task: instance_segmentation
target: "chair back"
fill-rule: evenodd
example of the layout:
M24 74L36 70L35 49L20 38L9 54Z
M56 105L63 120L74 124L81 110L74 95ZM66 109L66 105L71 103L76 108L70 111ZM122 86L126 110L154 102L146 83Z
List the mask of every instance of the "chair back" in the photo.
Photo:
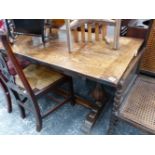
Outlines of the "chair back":
M22 83L25 89L28 96L30 97L34 96L32 89L22 70L22 68L19 63L14 53L13 52L7 36L3 34L0 34L0 39L6 51L6 54L8 58L11 62L14 68Z
M71 30L73 30L74 43L75 42L79 42L85 43L97 41L103 40L107 42L106 36L107 28L107 24L113 25L115 26L114 30L113 43L113 49L118 49L119 47L119 41L121 26L121 19L112 20L104 19L90 20L86 19L88 20L73 20L70 24L70 21L68 20L66 20L66 27L67 37L68 51L71 52L72 50L72 43L71 34ZM79 31L78 27L80 27L80 36L82 37L79 37ZM96 29L94 30L95 34L95 39L93 33L93 29ZM87 28L87 38L85 32ZM100 37L99 33L102 33L102 37Z
M10 90L14 95L19 106L21 113L21 115L24 119L25 115L25 109L22 108L26 108L34 112L34 114L36 118L37 123L36 127L39 132L42 126L40 110L39 106L37 102L37 100L33 91L29 83L24 74L20 65L13 52L7 36L2 34L2 36L0 33L0 40L2 43L6 51L6 53L8 57L12 63L14 68L20 79L22 84L23 84L23 88L18 87L14 81L13 83L9 81L7 85L8 85ZM28 106L27 103L31 105L31 107ZM23 89L24 87L24 91Z
M12 82L10 83L15 83L14 78L14 77L10 72L7 62L8 60L6 56L1 49L0 54L0 76L3 80L3 83Z
M152 22L150 26L150 31L149 29L148 36L146 38L146 50L142 59L141 66L141 70L145 72L150 74L154 74L155 76L155 20L152 20Z
M103 22L91 21L90 19L89 21L85 23L86 22L81 23L79 27L81 28L75 28L73 29L73 33L74 41L76 42L80 42L80 41L84 43L89 42L104 40L107 32L107 24ZM99 34L100 34L101 32L102 36L101 38Z

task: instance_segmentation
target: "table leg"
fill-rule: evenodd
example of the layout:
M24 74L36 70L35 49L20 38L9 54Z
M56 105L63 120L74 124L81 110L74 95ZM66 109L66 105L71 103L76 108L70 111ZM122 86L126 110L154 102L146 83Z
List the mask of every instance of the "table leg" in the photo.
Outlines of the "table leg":
M93 109L91 109L91 111L87 116L85 122L84 120L84 125L82 127L82 131L86 133L90 133L91 129L94 125L100 114L102 110L103 109L107 99L107 96L104 90L101 85L102 84L97 83L94 90L93 89L92 96L95 100L95 104L97 108Z
M81 105L89 109L90 109L91 112L88 114L81 129L83 132L87 134L90 133L91 129L94 125L105 105L109 99L110 98L106 96L108 96L103 89L101 85L102 84L97 83L95 87L95 88L92 93L92 97L95 99L95 103L91 103L91 102L77 95L75 95L75 99L76 103ZM64 96L65 97L69 95L69 92L64 91L63 89L57 88L52 91L54 91L59 94Z

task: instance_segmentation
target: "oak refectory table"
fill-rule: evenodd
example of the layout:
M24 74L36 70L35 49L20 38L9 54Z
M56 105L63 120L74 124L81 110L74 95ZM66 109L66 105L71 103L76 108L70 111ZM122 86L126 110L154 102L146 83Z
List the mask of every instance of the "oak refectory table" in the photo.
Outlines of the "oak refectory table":
M125 37L120 37L120 46L118 50L112 49L112 44L108 44L102 41L85 44L74 43L73 47L73 51L69 54L66 41L66 34L63 30L59 32L59 36L57 39L49 40L44 46L40 38L31 36L21 35L16 38L16 40L12 46L14 51L18 56L30 61L34 63L45 65L45 66L63 73L72 76L78 76L86 78L96 82L96 86L92 94L96 102L91 104L91 103L77 96L76 97L76 101L81 104L91 109L91 111L88 115L85 121L83 128L85 132L89 131L96 121L99 115L105 104L107 95L100 85L107 85L115 88L121 91L120 86L122 82L126 76L126 80L129 75L133 75L129 73L135 68L138 61L143 52L142 39L129 38ZM123 91L127 90L128 86L123 86ZM1 44L0 47L1 51L5 51ZM128 85L131 82L124 82ZM132 77L127 79L133 79ZM61 92L65 94L66 92Z

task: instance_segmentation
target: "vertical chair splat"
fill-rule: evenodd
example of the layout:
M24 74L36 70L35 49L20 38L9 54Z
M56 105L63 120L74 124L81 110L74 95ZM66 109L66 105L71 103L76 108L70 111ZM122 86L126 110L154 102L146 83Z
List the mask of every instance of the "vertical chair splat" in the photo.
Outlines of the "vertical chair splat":
M104 23L102 25L102 40L105 40L105 38L107 34L107 25L108 24Z
M87 24L88 32L88 42L92 42L92 27L90 23Z
M76 29L74 29L73 32L74 41L77 42L79 42L78 30Z
M85 42L85 25L83 23L81 26L81 41L84 42Z
M95 23L95 40L98 41L99 41L99 24L97 23Z

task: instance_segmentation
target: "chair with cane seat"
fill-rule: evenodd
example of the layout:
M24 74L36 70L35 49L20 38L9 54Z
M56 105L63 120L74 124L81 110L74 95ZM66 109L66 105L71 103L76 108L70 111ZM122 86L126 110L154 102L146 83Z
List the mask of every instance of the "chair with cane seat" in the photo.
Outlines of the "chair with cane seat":
M113 134L114 128L117 124L119 119L129 123L138 128L143 130L148 133L155 134L155 92L155 78L147 75L140 74L140 63L142 59L142 65L144 60L144 59L148 51L148 47L152 46L153 45L149 43L154 40L154 26L155 25L151 24L147 35L143 45L142 49L138 55L135 59L134 63L131 65L129 67L124 74L121 81L119 82L117 90L115 94L115 95L112 114L109 127L108 134ZM131 80L131 77L135 77ZM126 89L127 91L124 90Z

